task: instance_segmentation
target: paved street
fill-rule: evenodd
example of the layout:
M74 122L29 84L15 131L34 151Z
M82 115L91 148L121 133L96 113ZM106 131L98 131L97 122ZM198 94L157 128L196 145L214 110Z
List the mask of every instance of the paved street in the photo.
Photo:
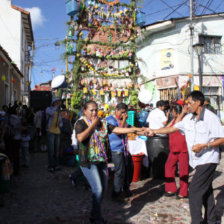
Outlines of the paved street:
M74 187L68 177L69 173L73 172L74 168L64 166L62 170L55 173L49 173L47 170L47 153L36 153L31 155L31 167L28 169L23 168L20 177L13 177L11 191L4 195L5 206L0 209L0 224L7 224L85 224L89 223L88 217L91 204L91 192L85 189L83 182L80 180L77 187ZM132 184L131 188L134 195L127 201L123 202L117 202L111 201L109 190L103 203L103 213L105 218L109 224L122 224L126 223L133 224L190 224L190 219L188 201L187 199L180 201L175 198L167 198L163 196L164 190L164 183L160 180L155 180L147 179ZM214 185L215 193L220 215L223 213L224 205L224 177L223 173L224 165L224 157L217 169ZM224 216L222 222L224 224Z

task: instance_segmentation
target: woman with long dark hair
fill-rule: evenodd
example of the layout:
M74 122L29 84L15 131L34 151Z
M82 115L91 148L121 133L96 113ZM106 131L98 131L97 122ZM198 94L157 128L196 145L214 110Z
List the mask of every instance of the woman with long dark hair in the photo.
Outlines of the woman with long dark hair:
M103 224L104 222L101 213L101 204L103 197L103 195L107 187L108 178L107 165L106 141L108 133L114 133L118 134L133 133L138 131L142 131L142 129L133 127L131 128L126 128L116 127L112 125L107 124L106 120L100 120L98 116L98 104L94 101L91 100L86 102L83 109L83 117L76 122L75 128L77 139L79 143L79 155L80 167L84 175L88 181L91 187L92 193L92 207L91 214L90 218L93 223L98 224Z

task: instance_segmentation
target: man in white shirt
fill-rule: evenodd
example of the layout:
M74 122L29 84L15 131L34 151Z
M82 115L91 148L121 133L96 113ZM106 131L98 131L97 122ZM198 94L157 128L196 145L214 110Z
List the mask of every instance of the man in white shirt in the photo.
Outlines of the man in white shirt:
M161 135L159 134L155 137L149 137L149 138L147 142L147 150L149 163L149 167L148 169L149 175L153 178L164 178L165 172L165 165L169 152L169 140L167 135ZM165 101L161 100L156 103L156 108L149 113L147 120L150 129L158 129L166 126L168 119L169 113L167 113L167 118L164 111L166 105Z
M215 209L215 204L212 183L216 167L219 162L219 145L224 144L224 132L219 118L215 114L203 107L204 101L204 95L199 91L193 91L188 98L188 106L191 113L185 116L182 120L171 127L154 130L149 130L151 135L159 133L160 134L166 134L182 130L185 134L189 155L189 163L196 171L190 184L189 189L189 195L190 211L192 220L192 224L198 224L202 223L215 224L217 220ZM202 204L205 208L204 220L202 217Z
M156 103L156 109L152 110L149 114L146 122L150 123L149 124L149 128L152 129L158 129L164 127L167 123L168 119L165 114L164 112L165 108L165 102L162 100L161 100Z

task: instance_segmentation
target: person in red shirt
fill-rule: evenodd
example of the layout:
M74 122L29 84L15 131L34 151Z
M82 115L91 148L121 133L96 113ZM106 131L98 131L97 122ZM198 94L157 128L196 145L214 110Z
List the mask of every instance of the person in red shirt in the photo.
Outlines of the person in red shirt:
M189 159L187 147L185 137L180 131L169 134L169 144L170 152L167 160L165 166L165 175L166 179L165 188L166 193L164 194L167 196L172 196L176 195L177 191L177 188L175 180L175 174L178 162L179 164L179 168L180 188L178 196L177 194L177 199L187 198L188 194L188 187L189 165ZM173 126L173 125L181 120L187 112L187 106L182 109L183 103L179 103L179 101L178 101L173 105L172 114L174 118L167 126L168 127Z

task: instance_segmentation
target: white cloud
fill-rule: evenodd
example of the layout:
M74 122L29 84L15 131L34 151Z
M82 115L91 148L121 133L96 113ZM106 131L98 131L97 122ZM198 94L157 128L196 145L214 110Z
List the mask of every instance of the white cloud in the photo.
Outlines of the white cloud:
M31 19L33 28L34 29L39 26L42 26L45 20L45 18L42 13L41 9L37 7L33 7L31 8L25 8L25 10L29 11L31 15Z

